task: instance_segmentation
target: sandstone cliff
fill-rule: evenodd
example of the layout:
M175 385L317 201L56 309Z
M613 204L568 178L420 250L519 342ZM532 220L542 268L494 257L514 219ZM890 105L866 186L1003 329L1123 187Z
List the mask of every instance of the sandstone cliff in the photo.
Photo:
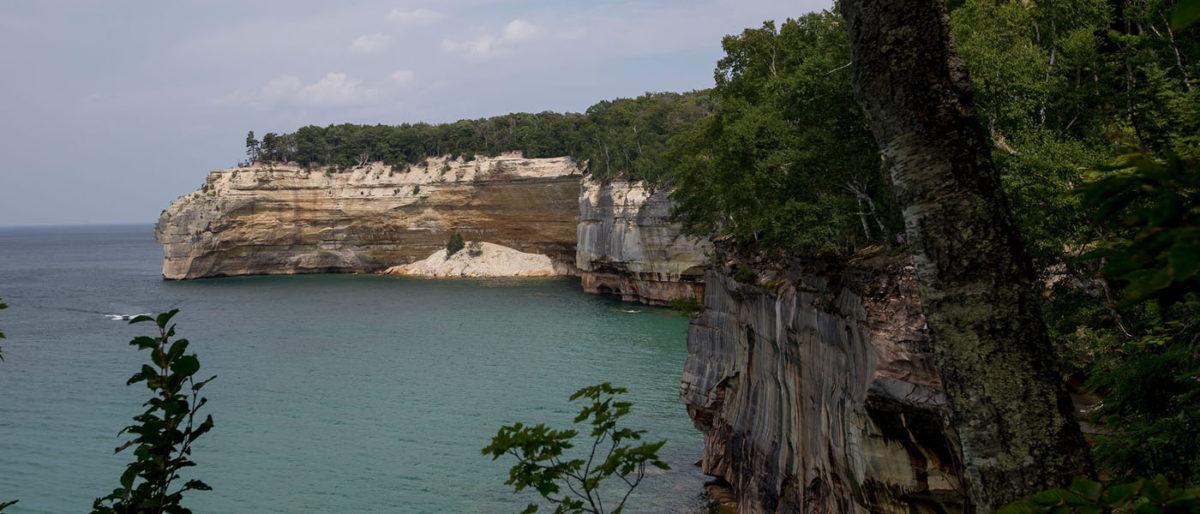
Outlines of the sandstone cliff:
M617 180L601 183L585 178L579 198L580 222L578 228L576 260L584 290L588 292L619 295L625 300L662 305L675 298L688 297L699 299L703 289L703 275L712 244L682 235L679 226L669 221L671 203L666 190L650 191L643 183Z
M861 264L842 269L795 265L769 281L770 287L740 283L730 278L731 270L709 272L706 278L705 310L692 319L688 337L688 355L680 393L696 425L704 434L703 472L727 480L738 499L738 512L953 512L961 509L959 450L952 430L947 428L943 393L932 360L913 270L907 262L879 259L869 265Z
M523 159L519 154L505 154L495 158L480 158L473 161L434 159L408 169L395 169L378 163L341 172L302 169L292 166L259 166L210 172L204 187L175 201L162 214L156 226L156 238L164 247L163 276L168 279L186 279L215 276L333 272L372 272L422 259L443 246L451 231L528 252L547 255L561 267L574 263L580 175L570 158Z

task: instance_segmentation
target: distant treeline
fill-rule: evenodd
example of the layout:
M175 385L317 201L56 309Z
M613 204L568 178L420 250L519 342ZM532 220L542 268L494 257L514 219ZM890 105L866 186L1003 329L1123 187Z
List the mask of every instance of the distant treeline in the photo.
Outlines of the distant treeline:
M495 156L504 152L519 151L530 158L568 156L586 165L589 172L600 178L624 175L657 182L668 167L662 161L669 137L711 113L707 91L685 93L648 93L637 98L602 101L590 107L584 114L544 112L535 114L519 113L443 124L355 125L305 126L290 134L266 133L259 141L251 131L245 140L249 162L293 162L303 166L347 168L377 161L394 166L414 165L432 157L475 159L475 155Z

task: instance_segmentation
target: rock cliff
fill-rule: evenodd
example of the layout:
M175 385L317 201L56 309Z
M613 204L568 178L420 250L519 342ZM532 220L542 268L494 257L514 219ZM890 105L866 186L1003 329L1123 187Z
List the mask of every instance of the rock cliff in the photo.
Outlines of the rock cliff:
M669 221L671 203L666 190L650 191L643 183L624 180L598 182L584 179L579 198L580 223L578 227L576 262L586 292L619 295L623 300L663 305L676 298L689 297L699 299L703 291L703 275L712 244L682 235L679 225Z
M493 242L525 252L548 255L561 269L574 263L580 174L571 158L526 159L515 153L473 160L430 159L421 165L394 169L379 163L339 172L264 165L211 172L201 189L175 200L157 221L156 238L164 247L163 278L186 279L215 276L333 272L372 272L422 259L442 247L453 229L467 237Z
M689 329L687 358L680 394L705 441L703 472L727 481L738 499L738 512L955 512L962 508L958 443L946 422L945 401L933 363L913 270L906 261L879 259L838 269L828 266L795 264L766 282L771 286L738 283L730 270L708 272L703 311L693 318Z

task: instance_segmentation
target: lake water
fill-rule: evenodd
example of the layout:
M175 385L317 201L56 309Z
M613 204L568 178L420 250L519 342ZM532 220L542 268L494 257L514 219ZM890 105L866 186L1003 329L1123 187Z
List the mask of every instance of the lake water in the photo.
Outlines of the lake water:
M492 461L479 453L501 425L523 420L566 427L579 407L566 399L578 387L606 381L628 388L635 406L628 425L648 430L651 440L668 439L662 454L673 470L648 477L630 501L630 512L702 512L702 477L695 467L703 445L677 397L679 377L686 354L686 318L675 313L583 294L574 279L439 280L357 275L327 275L227 278L168 283L160 280L160 252L149 225L115 227L0 229L0 296L11 308L0 312L4 362L0 363L0 500L21 499L4 514L87 512L94 498L111 492L132 453L113 454L118 432L140 411L146 388L123 385L149 355L126 344L133 336L150 334L151 326L110 320L107 315L157 312L179 307L178 334L189 339L202 364L200 376L218 375L205 389L216 427L194 446L195 474L215 490L187 493L184 503L199 513L414 512L518 512L535 496L514 494L504 484L511 461Z

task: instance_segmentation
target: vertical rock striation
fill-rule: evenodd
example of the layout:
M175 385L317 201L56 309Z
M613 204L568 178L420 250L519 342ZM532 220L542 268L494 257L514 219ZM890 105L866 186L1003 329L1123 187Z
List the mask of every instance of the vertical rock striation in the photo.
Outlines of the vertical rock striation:
M573 271L580 174L571 158L526 159L515 153L470 161L431 159L419 166L397 169L378 163L339 173L279 165L212 171L202 189L177 199L162 214L156 226L156 239L164 246L163 278L186 279L216 276L334 272L372 272L422 259L444 246L450 231L459 230L467 240L478 239L550 257L559 269Z
M728 272L712 271L706 276L705 310L692 319L688 337L689 352L681 385L681 396L705 440L703 472L727 481L738 498L738 512L952 512L962 509L960 452L953 431L948 429L944 394L932 358L912 266L896 260L881 259L840 269L796 264L781 274L772 288L735 282Z
M579 269L584 290L591 293L620 295L623 300L663 305L676 298L687 297L699 299L703 291L703 273L713 246L709 242L684 236L679 226L669 220L671 204L667 190L650 191L643 183L619 179L601 183L585 177L579 198L580 221L577 234L576 265Z

